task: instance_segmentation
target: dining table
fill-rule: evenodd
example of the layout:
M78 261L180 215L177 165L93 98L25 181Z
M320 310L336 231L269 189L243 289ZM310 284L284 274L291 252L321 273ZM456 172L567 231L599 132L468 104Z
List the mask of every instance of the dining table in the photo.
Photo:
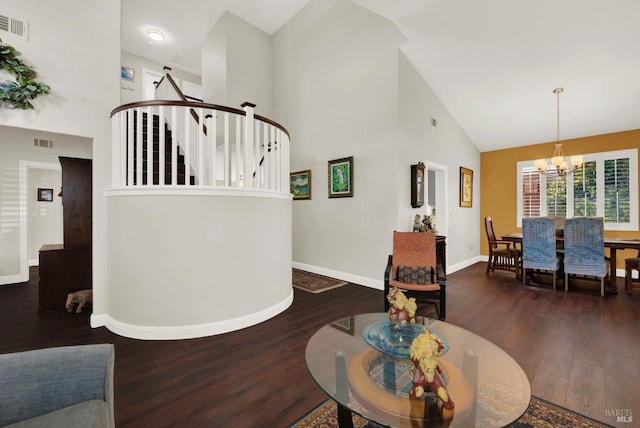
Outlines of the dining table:
M604 247L609 249L610 268L607 280L607 291L613 294L617 294L616 274L617 254L618 250L632 249L640 251L640 238L609 237L604 237ZM519 245L522 244L522 232L507 233L500 238L505 241L513 242ZM563 237L560 235L556 236L557 241L562 241Z

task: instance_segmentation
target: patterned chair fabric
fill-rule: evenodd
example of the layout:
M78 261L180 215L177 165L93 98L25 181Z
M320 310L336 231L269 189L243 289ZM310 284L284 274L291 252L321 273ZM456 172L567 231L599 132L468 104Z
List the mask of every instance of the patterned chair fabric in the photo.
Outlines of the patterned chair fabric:
M560 267L560 261L557 255L556 244L556 220L552 217L538 217L536 218L523 218L523 238L522 242L523 258L523 281L526 286L526 269L532 269L548 271L553 273L553 289L556 290L557 274Z
M565 220L564 241L564 260L565 282L565 291L568 291L569 279L569 275L578 275L591 276L600 278L601 286L601 296L604 296L604 280L608 273L608 263L605 258L604 251L604 225L603 218L599 217L576 217Z
M520 249L516 248L514 243L506 241L498 240L494 232L492 218L488 216L485 219L485 229L487 236L489 248L489 256L486 271L486 275L496 270L503 270L515 273L516 279L520 278L522 263L522 253ZM514 247L511 246L513 243Z
M407 297L415 297L417 302L435 302L438 310L439 319L444 320L446 315L446 282L444 278L437 278L436 235L430 232L401 232L393 231L393 254L389 256L384 278L384 305L385 311L389 311L389 304L387 296L391 288L396 287L402 290ZM415 282L403 282L398 279L398 269L402 266L401 273L405 279L416 277ZM404 276L405 271L411 271L409 275ZM416 275L412 275L415 270Z

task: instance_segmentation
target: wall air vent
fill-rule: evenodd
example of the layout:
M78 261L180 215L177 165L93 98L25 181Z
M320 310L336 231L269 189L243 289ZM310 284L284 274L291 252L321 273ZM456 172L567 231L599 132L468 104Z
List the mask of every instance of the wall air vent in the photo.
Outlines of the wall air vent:
M0 36L5 33L28 40L28 22L26 21L10 17L0 14Z
M53 140L42 139L34 138L34 146L36 147L49 148L53 148L54 144Z

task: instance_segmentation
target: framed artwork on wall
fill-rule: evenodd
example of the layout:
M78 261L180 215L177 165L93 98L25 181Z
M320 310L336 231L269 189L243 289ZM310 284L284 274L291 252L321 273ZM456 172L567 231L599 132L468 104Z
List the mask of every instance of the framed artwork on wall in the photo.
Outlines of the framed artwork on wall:
M127 81L134 82L134 69L129 67L121 66L121 77L122 79Z
M52 202L53 200L53 189L43 188L38 188L37 191L37 200L39 201Z
M328 188L329 198L353 197L353 157L349 157L328 161Z
M311 199L311 170L305 170L290 173L290 192L293 196L293 200L306 200Z
M460 207L472 207L473 187L473 171L470 169L464 167L460 167Z

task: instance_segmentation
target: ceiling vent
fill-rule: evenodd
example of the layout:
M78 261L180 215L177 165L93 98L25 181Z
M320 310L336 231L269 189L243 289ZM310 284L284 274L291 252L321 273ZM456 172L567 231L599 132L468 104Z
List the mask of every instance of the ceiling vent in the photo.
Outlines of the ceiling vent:
M49 148L53 148L54 144L53 140L42 139L34 138L34 146L36 147Z
M14 36L28 40L28 22L26 21L14 18L4 15L0 14L0 35L7 33Z

